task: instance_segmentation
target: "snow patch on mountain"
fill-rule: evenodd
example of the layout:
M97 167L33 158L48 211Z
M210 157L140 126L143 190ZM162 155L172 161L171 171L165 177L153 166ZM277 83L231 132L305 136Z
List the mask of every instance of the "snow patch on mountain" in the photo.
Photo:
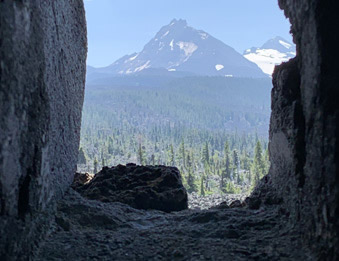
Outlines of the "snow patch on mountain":
M223 69L224 67L224 66L220 64L216 64L218 65L215 65L216 70L219 71Z
M174 48L174 39L172 39L172 40L169 45L170 45L171 49L172 52Z
M255 48L247 49L244 53L244 57L250 61L254 62L261 68L263 72L269 75L273 73L275 66L287 61L296 56L296 48L294 44L292 44L280 37L275 38L271 39L264 44L261 48Z
M132 61L136 59L137 58L139 54L136 54L136 55L128 59L130 60L128 61Z
M192 42L180 42L182 41L176 43L176 45L178 45L180 49L184 51L185 53L185 55L188 59L198 48L198 46Z
M208 38L208 34L203 32L200 33L201 39L206 40Z
M139 72L145 69L150 67L150 62L152 61L148 60L145 64L141 66L136 68L134 71L135 72Z
M256 63L265 73L271 75L273 72L275 66L282 63L283 61L287 61L288 59L285 54L279 52L279 51L271 49L257 49L256 51L245 55L246 58L251 61Z
M279 43L288 49L290 49L292 45L281 40L279 40Z
M162 38L163 38L169 34L169 31L168 31L164 34L163 34Z

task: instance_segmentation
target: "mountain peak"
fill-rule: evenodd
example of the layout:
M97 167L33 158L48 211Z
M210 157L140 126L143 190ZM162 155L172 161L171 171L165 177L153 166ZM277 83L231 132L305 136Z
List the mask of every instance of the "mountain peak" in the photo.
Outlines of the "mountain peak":
M257 78L265 77L265 74L261 71L257 65L249 61L229 46L218 40L202 30L198 30L188 25L186 20L182 19L173 19L170 23L162 27L158 33L146 44L141 52L126 56L118 60L107 68L104 68L100 71L111 72L120 75L129 75L144 72L150 70L160 70L168 72L185 73L200 75L232 77L250 77Z
M276 37L269 40L260 48L263 49L273 49L277 50L281 52L291 51L295 52L295 46L291 43L283 38L279 36L276 36Z
M183 27L187 26L187 21L183 19L180 19L176 20L178 19L174 19L170 22L169 26L181 26Z
M244 57L251 61L255 63L267 74L271 75L273 72L275 66L282 63L287 61L292 58L296 55L296 49L295 45L286 40L279 36L277 36L267 41L259 48L254 47L250 49L247 49L244 53Z

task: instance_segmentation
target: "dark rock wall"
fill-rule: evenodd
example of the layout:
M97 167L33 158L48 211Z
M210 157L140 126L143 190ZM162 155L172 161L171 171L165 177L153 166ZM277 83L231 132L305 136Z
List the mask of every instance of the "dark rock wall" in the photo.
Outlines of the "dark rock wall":
M43 234L43 213L48 213L55 200L61 197L72 181L75 169L80 135L81 111L83 102L87 46L85 14L82 0L2 0L0 4L0 229L2 233L0 239L0 259L4 260L21 252L30 251L30 246L38 240L37 234ZM3 256L6 251L8 256Z
M85 75L85 63L87 47L84 10L82 0L1 0L0 5L0 232L0 260L15 260L24 259L31 254L32 248L42 238L55 202L70 185L76 165ZM271 167L269 176L264 179L270 185L257 187L276 192L283 200L293 225L301 229L306 242L320 260L338 260L339 175L338 142L338 102L339 92L338 83L339 39L337 31L339 27L338 4L330 0L279 0L279 4L291 21L294 38L297 45L297 58L276 68L273 79L274 87L272 91L272 113L270 131L270 148Z
M292 221L296 226L300 227L306 243L312 248L318 259L337 260L338 256L338 228L339 205L338 142L339 138L338 125L339 70L338 66L339 56L338 48L339 44L338 30L339 26L338 5L335 1L302 0L298 1L290 0L279 0L280 7L284 10L292 25L291 29L297 48L297 58L276 68L273 78L274 87L272 91L272 112L270 130L270 151L271 167L268 179L276 191L283 199Z

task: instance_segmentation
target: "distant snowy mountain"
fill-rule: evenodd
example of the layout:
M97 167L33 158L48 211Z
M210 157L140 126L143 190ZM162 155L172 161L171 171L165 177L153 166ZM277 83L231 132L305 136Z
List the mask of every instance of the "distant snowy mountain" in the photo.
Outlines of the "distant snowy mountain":
M162 27L155 37L146 44L141 52L124 56L109 66L102 68L97 68L95 72L105 74L128 75L144 73L151 68L153 74L156 70L170 72L186 72L190 74L199 75L234 77L249 77L258 78L267 77L256 64L246 59L240 54L232 48L203 31L195 29L187 25L185 20L179 20L173 19L169 25ZM90 68L90 72L93 73L93 68Z
M269 75L272 75L275 65L281 64L283 62L287 61L292 58L296 56L296 49L295 45L287 41L281 37L275 37L265 43L262 47L258 48L254 48L248 49L244 52L244 57L251 61L255 63L261 68L263 72Z

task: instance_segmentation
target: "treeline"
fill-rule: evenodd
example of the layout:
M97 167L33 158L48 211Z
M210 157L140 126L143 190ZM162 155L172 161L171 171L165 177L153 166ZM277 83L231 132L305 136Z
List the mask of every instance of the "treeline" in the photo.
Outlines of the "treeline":
M267 142L264 138L259 139L257 135L246 134L238 135L237 133L231 134L224 132L182 129L174 127L167 128L159 127L153 129L148 133L141 133L135 130L98 130L96 135L90 132L82 137L79 155L79 170L96 173L104 166L112 166L131 162L142 165L160 165L175 166L179 169L188 192L198 192L203 195L207 193L239 193L249 189L262 177L267 173L269 166L267 147Z

